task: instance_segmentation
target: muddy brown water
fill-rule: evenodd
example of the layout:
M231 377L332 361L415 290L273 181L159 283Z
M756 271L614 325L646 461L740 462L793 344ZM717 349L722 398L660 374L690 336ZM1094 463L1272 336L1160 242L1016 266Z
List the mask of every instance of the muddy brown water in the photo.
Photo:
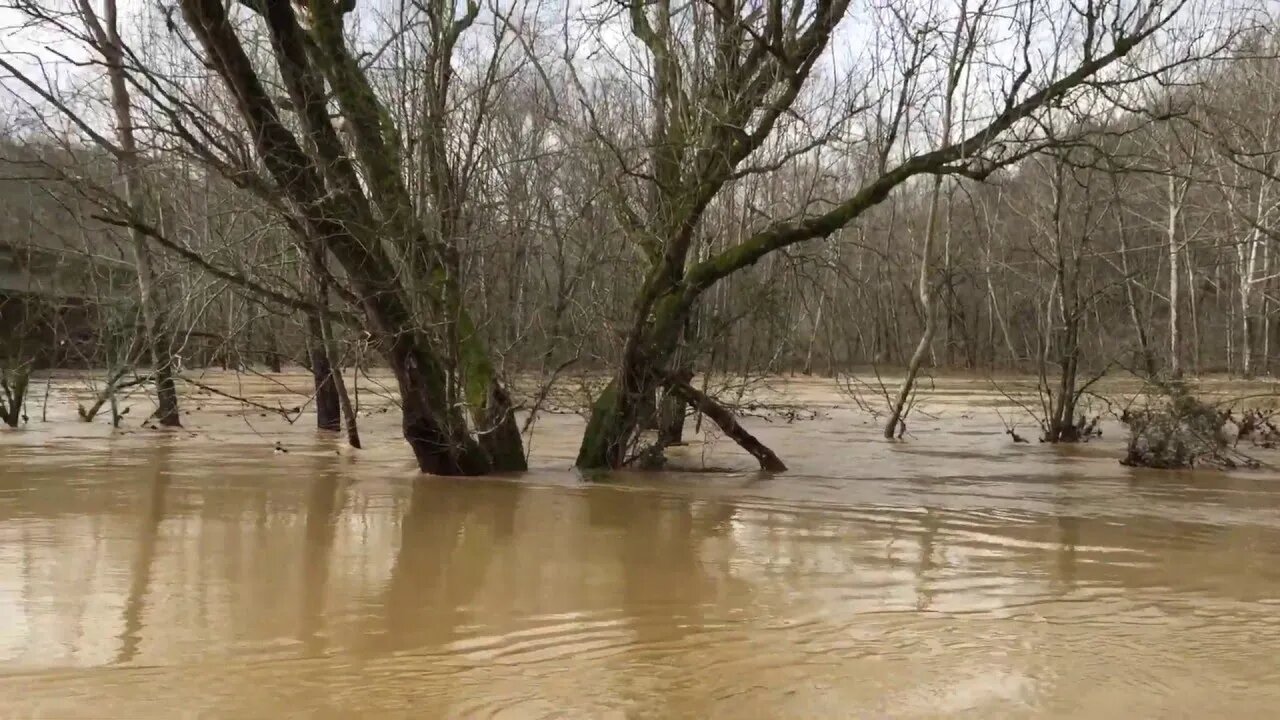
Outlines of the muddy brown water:
M315 431L205 396L186 397L185 430L168 432L77 423L66 380L51 393L50 421L0 435L0 718L379 717L454 718L1272 718L1280 704L1280 476L1275 473L1165 473L1127 470L1116 463L1119 431L1108 425L1102 441L1071 448L1012 444L1002 430L1000 396L979 380L942 383L905 444L879 440L874 423L823 382L790 383L779 392L825 410L819 420L748 423L790 463L792 472L770 478L724 441L697 442L676 452L685 467L720 466L729 472L622 473L589 484L569 469L582 421L572 416L546 416L534 435L532 470L522 477L474 480L419 478L396 436L395 415L366 404L366 450L353 452ZM289 403L291 382L221 380L265 401Z

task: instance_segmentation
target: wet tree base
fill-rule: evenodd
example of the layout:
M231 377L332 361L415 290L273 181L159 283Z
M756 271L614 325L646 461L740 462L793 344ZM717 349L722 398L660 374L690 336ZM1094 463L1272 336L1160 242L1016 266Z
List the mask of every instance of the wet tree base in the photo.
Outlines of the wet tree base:
M630 404L621 402L618 384L614 381L603 391L594 404L576 463L579 469L587 471L621 468L625 466L659 470L666 467L664 435L660 429L658 441L628 459L624 451L635 438L643 419L629 416L625 408ZM715 423L724 434L753 456L765 472L784 472L788 467L774 452L740 424L732 411L713 398L693 387L689 381L690 373L659 373L660 384L668 393Z
M1040 441L1047 443L1084 443L1102 436L1102 431L1100 427L1101 418L1096 416L1091 419L1080 416L1073 422L1051 427L1042 434Z

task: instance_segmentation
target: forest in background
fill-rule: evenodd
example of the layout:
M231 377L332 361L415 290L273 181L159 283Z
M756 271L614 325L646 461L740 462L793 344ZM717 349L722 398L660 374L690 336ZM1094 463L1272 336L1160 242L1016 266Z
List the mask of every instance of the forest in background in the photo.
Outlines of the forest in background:
M0 116L0 241L5 417L12 420L33 367L93 368L101 401L84 413L90 420L124 388L144 386L157 397L157 422L175 425L182 368L305 365L315 376L317 424L359 439L340 369L376 363L394 371L406 437L423 471L460 475L519 469L525 464L517 411L534 409L549 385L591 374L611 380L595 390L578 466L621 467L676 443L687 410L704 414L770 469L783 463L735 421L733 406L691 384L694 374L844 373L869 365L907 371L902 388L888 399L887 436L900 427L921 368L1034 372L1047 396L1045 439L1081 439L1076 402L1097 374L1126 371L1153 379L1222 371L1247 377L1272 373L1280 362L1280 259L1271 250L1280 237L1280 55L1269 4L1188 0L634 0L585 4L448 0L167 2L4 0L8 31L0 58L8 99ZM515 376L538 378L533 397L512 397Z

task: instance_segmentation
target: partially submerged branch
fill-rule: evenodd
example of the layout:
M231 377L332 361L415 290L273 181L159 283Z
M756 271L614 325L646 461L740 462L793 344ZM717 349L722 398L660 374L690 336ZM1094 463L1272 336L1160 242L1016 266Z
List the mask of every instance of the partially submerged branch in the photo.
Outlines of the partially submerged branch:
M688 403L691 407L707 416L731 439L757 459L762 470L770 472L783 472L787 470L785 463L771 450L740 425L730 410L709 396L692 386L687 379L669 373L664 379L664 384Z
M236 395L206 384L187 376L178 376L179 379L211 394L230 399L242 404L279 415L285 419L291 424L296 421L302 411L302 407L285 408L281 406L273 407L253 400L243 396Z

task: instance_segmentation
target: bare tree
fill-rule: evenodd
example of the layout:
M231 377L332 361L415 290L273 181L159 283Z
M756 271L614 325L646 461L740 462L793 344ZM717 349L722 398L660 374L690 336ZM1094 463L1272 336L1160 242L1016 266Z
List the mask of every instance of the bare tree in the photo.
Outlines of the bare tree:
M593 129L618 160L617 177L650 189L639 196L650 205L641 212L620 201L622 220L648 267L612 382L597 400L576 462L581 468L614 467L624 464L641 423L640 410L662 380L680 342L680 332L697 300L717 283L788 247L838 232L916 176L945 174L980 178L1062 138L1046 136L1032 120L1058 107L1069 108L1089 95L1150 77L1143 54L1133 52L1168 27L1167 58L1149 57L1156 64L1188 62L1205 48L1194 43L1177 46L1174 20L1189 3L1102 3L1085 6L1020 3L1000 16L1013 19L1021 65L1002 64L990 87L1002 90L987 115L970 114L958 138L918 151L919 132L931 127L932 118L912 110L923 103L940 103L962 80L1010 54L1008 46L984 40L984 8L959 12L962 31L956 66L944 62L933 85L918 77L935 33L914 30L909 5L892 5L885 13L895 21L883 42L896 44L901 73L884 82L879 101L860 106L856 99L878 97L873 84L856 84L837 114L837 127L855 126L869 133L861 150L876 160L852 192L831 203L808 202L792 217L763 223L740 242L699 262L689 263L695 232L711 202L735 189L735 181L785 165L825 143L826 135L803 134L798 126L780 136L778 122L810 110L797 100L849 6L839 0L811 6L777 0L758 13L734 3L674 7L661 3L629 6L629 25L651 70L646 78L656 98L644 132L647 157L628 152L622 140L594 122ZM1055 60L1047 65L1031 58L1039 27L1053 17ZM706 33L706 42L689 42L679 33ZM761 150L782 146L771 158Z

